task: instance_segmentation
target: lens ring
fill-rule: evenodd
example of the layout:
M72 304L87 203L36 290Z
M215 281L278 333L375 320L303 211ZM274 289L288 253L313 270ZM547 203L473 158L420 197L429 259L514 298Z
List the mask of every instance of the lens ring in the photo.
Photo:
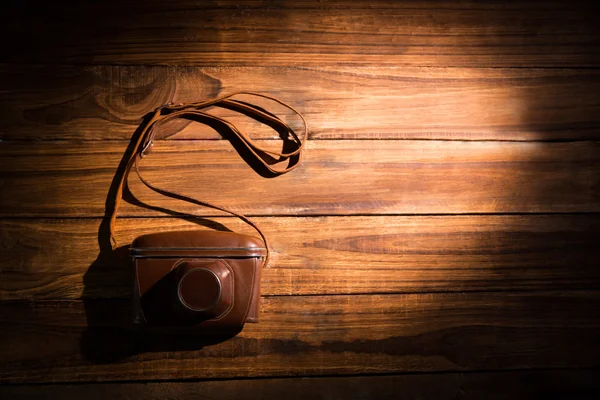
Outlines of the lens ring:
M191 310L196 312L200 312L209 310L217 305L220 299L222 292L222 287L221 282L215 272L209 269L205 268L193 268L185 273L183 277L179 280L178 287L178 297L181 303L187 308ZM188 276L195 272L208 272L213 277L217 284L218 290L217 294L213 303L206 307L202 308L195 307L191 306L188 302L186 302L182 294L181 287L183 282Z

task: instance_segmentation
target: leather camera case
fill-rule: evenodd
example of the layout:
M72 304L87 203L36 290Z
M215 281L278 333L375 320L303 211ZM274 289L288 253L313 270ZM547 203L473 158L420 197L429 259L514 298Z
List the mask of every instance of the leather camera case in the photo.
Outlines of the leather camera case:
M206 332L235 332L241 330L245 322L258 322L260 295L260 276L266 252L263 242L257 237L229 232L191 231L152 233L138 237L132 244L130 251L134 261L134 322L138 324L167 327L193 327Z
M134 266L133 321L139 326L149 326L168 331L179 331L206 334L239 332L246 322L258 322L261 269L267 266L269 258L269 245L266 237L256 224L243 215L175 192L156 187L142 176L139 167L140 160L152 151L156 127L172 119L212 120L228 131L232 138L267 176L273 177L289 172L299 165L302 150L308 135L308 127L303 116L291 106L270 96L249 92L242 92L218 98L187 104L169 104L158 108L140 129L139 137L132 139L134 145L116 191L115 204L110 217L110 236L114 251L118 248L115 231L115 226L119 207L130 171L134 170L143 184L158 194L227 213L238 218L256 230L260 238L231 232L197 231L160 232L141 236L134 240L130 248ZM276 152L260 146L230 122L205 112L209 107L222 107L239 112L269 126L279 132L290 151ZM304 124L304 134L302 140L283 120L259 106L233 98L239 95L252 96L274 101L296 113Z

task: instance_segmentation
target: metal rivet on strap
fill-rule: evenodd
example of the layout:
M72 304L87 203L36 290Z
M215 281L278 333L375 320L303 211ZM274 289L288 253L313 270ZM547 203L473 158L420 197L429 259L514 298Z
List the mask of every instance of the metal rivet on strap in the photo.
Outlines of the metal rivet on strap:
M145 151L149 149L153 144L153 140L149 140L145 145L141 151L139 156L143 158L145 155Z

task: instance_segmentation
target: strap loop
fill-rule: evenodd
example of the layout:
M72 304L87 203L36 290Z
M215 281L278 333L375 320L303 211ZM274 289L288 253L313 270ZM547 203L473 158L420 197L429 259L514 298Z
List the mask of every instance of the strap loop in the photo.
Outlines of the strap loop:
M256 230L265 244L268 253L262 266L267 266L269 258L269 246L266 237L256 224L243 215L219 206L214 205L177 193L158 188L141 176L138 165L138 160L148 155L152 148L157 125L172 119L187 117L199 117L220 123L227 127L262 165L275 176L289 172L298 166L301 158L303 148L308 137L308 125L301 113L291 106L276 98L263 94L252 92L238 92L222 97L188 104L176 103L170 103L158 108L143 129L134 147L118 186L113 210L110 219L110 239L114 250L119 246L115 236L115 227L118 210L122 200L123 188L133 166L139 178L147 187L156 192L166 196L222 211L239 218ZM257 145L252 139L227 120L202 111L211 106L217 106L234 110L249 116L271 127L280 133L283 139L290 139L295 144L293 152L276 152ZM304 125L304 131L301 139L292 128L278 117L259 106L240 100L236 100L231 98L238 95L249 95L272 100L287 108L299 116ZM288 161L288 165L281 169L276 168L271 165L279 162ZM282 136L287 133L287 138Z

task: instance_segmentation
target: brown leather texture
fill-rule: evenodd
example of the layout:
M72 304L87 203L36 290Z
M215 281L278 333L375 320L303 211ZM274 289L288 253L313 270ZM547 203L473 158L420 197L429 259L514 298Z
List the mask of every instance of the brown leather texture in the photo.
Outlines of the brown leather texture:
M165 251L171 248L185 249L190 250L198 250L215 249L223 251L229 249L241 249L245 251L260 253L264 256L265 247L263 242L260 239L253 236L228 232L216 231L170 231L143 235L136 238L131 245L131 249L142 249L146 250L156 248Z
M130 171L134 169L142 183L158 194L222 211L239 218L255 229L261 238L231 232L181 231L154 233L141 236L134 240L130 248L130 253L134 260L135 279L133 304L134 322L138 324L211 334L223 332L240 332L245 322L258 322L260 306L260 278L262 269L269 262L269 245L266 237L256 224L242 214L171 191L157 187L143 177L139 169L139 161L151 152L157 126L173 119L181 118L209 120L219 122L231 132L251 156L272 176L284 174L297 167L301 159L303 147L308 136L308 126L303 116L291 106L270 96L249 92L242 92L218 98L185 105L168 104L157 109L152 117L141 127L139 136L133 140L134 146L118 186L109 225L113 249L117 248L115 229L118 211ZM287 142L286 151L276 152L260 146L249 137L228 121L205 112L209 107L222 107L245 114L275 129ZM304 124L303 138L298 137L292 128L280 118L260 107L234 97L241 94L269 99L282 105L297 114ZM276 167L280 162L288 162L284 167Z
M257 322L260 298L260 278L265 251L261 246L260 239L251 236L228 232L180 231L143 235L133 242L135 282L134 319L137 323L153 326L165 326L185 328L202 333L234 332L240 330L246 322ZM225 252L219 257L202 255L203 246ZM230 250L237 251L235 256L228 256L226 252ZM190 254L181 255L186 248ZM171 252L180 252L179 256L174 256ZM165 256L160 255L160 251L165 252ZM262 251L262 255L257 255L257 251ZM199 250L198 255L193 252Z

